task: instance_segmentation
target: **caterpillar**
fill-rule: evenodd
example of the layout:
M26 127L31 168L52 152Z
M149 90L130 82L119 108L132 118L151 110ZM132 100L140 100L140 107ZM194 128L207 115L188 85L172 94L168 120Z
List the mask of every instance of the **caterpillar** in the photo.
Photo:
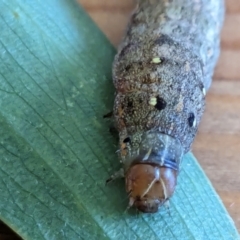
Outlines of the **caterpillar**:
M126 190L129 197L129 207L135 207L140 211L150 213L157 212L162 205L167 203L174 192L177 182L180 165L183 155L189 151L196 134L205 106L205 95L210 86L214 69L220 52L220 33L224 16L224 5L223 0L140 0L132 15L123 40L119 47L113 63L113 80L116 91L113 113L115 124L119 133L120 149L119 153L123 168L112 176L110 180L114 179L120 176L125 177Z

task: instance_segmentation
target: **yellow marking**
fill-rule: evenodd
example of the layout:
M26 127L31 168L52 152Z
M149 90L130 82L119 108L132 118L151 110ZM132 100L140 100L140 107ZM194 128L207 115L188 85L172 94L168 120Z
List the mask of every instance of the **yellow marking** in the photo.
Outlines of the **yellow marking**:
M167 199L168 198L167 191L164 181L163 182L162 178L160 178L160 182L161 182L163 188L164 198Z
M158 64L156 63L161 63L161 59L158 57L156 57L152 59L152 63Z
M155 106L157 103L157 98L156 97L152 97L149 102L150 105Z

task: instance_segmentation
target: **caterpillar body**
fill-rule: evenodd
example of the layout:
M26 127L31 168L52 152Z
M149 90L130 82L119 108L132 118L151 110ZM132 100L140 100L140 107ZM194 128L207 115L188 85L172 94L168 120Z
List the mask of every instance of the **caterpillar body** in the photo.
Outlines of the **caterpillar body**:
M219 54L220 32L223 20L224 8L223 0L139 0L138 5L131 17L124 39L119 48L113 64L113 80L116 91L113 114L120 141L120 158L124 168L116 174L112 178L122 174L125 178L127 192L129 196L129 207L134 206L142 212L157 212L160 206L167 202L174 192L177 181L179 166L183 155L189 151L196 134L204 109L206 92L210 86L214 68Z

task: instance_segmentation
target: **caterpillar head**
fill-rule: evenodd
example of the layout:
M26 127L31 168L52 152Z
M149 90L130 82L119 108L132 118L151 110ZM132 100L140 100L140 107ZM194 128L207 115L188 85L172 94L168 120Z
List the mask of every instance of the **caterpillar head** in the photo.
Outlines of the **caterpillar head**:
M135 206L139 211L147 213L152 213L157 212L159 207L161 206L170 198L174 191L177 181L177 172L170 168L162 167L158 165L149 163L139 163L131 166L127 171L125 180L126 182L126 190L129 194L129 207Z
M175 189L177 182L177 177L179 169L179 165L183 154L183 149L180 142L176 139L168 135L156 132L147 132L141 136L141 143L139 144L139 148L134 157L130 158L129 162L125 161L125 172L126 190L129 194L129 207L133 206L143 212L150 213L157 212L159 207L165 203L172 195ZM132 137L134 143L134 137Z

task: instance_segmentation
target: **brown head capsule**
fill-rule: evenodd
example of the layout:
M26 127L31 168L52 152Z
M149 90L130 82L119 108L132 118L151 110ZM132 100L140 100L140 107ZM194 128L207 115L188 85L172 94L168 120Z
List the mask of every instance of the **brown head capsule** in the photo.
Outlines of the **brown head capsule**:
M139 147L138 151L139 155L129 161L126 161L125 165L126 169L125 174L126 190L129 194L129 207L133 206L143 212L152 213L158 211L158 208L166 202L172 195L175 189L179 165L182 155L182 148L180 143L173 138L167 135L159 133L146 133L141 136Z
M151 164L139 164L135 164L128 169L125 179L126 183L126 191L129 192L129 206L135 206L139 211L147 213L152 213L157 212L159 207L161 206L170 198L174 191L176 184L177 178L177 174L176 170L155 165Z

